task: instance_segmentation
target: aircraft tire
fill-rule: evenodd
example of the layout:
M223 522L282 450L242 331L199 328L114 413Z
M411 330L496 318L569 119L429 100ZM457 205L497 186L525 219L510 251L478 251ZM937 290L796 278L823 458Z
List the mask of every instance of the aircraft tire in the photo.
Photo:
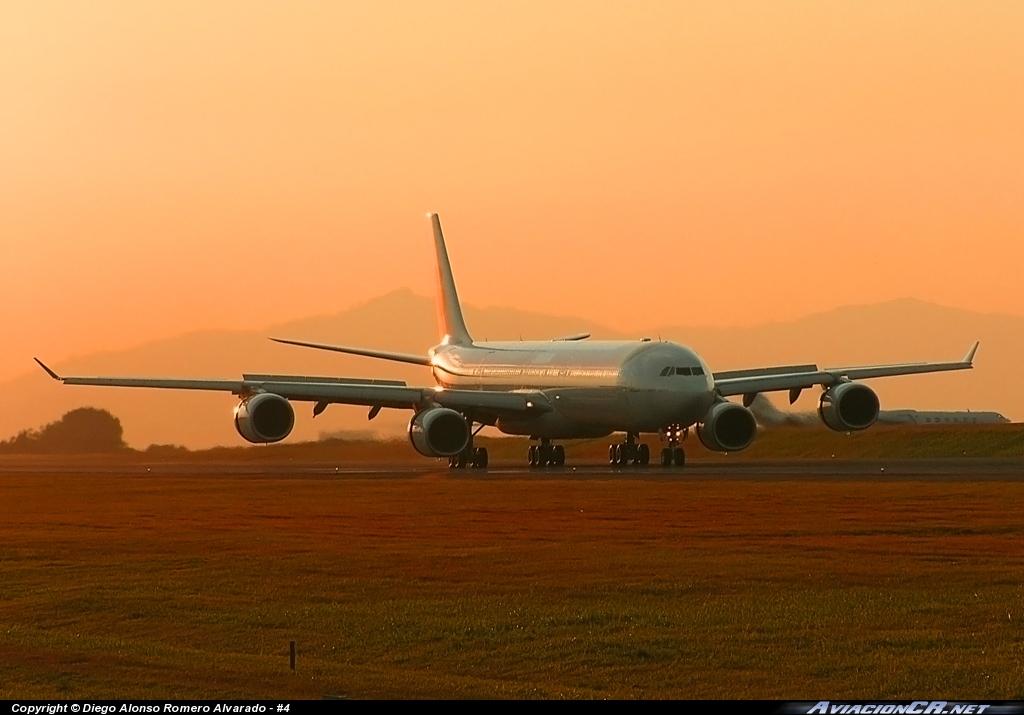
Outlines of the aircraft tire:
M685 453L683 449L679 447L677 447L672 450L672 462L675 466L679 467L683 467L685 464Z
M646 444L640 444L637 448L635 463L641 466L647 466L650 461L650 447Z
M558 467L564 466L565 462L565 450L563 445L555 445L552 450L552 465Z
M668 467L672 465L673 460L672 449L670 448L663 448L661 452L661 467Z
M542 444L539 448L539 466L543 467L554 466L554 458L555 448L549 444Z

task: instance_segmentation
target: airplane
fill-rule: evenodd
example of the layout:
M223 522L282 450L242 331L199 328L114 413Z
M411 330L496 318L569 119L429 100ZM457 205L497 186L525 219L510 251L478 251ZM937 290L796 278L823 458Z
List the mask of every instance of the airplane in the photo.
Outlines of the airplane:
M989 425L998 424L1007 424L1011 421L1000 413L992 411L929 411L910 409L880 410L876 423L880 425L928 425L957 426L973 424ZM766 427L791 426L811 426L819 423L819 417L812 412L786 412L776 408L764 395L758 395L749 407L760 425Z
M666 444L660 455L661 466L684 466L686 456L681 444L693 427L700 442L711 451L734 452L747 448L756 437L757 423L749 408L759 393L788 390L791 405L806 388L821 387L817 415L833 431L865 430L879 418L880 404L875 392L859 380L973 368L977 342L962 361L818 369L815 364L796 365L713 372L695 350L677 343L646 338L629 341L591 341L586 333L547 341L474 342L465 323L439 217L431 213L437 276L436 307L441 342L423 355L325 344L284 338L270 338L280 343L429 367L436 385L418 388L399 381L330 377L247 374L240 380L60 376L36 358L48 375L64 384L229 392L241 398L233 414L239 436L252 443L274 443L287 438L296 423L293 402L312 402L314 418L330 404L368 406L371 420L384 408L412 410L407 434L415 450L426 457L447 458L450 468L486 468L488 451L472 443L483 426L493 426L505 434L530 437L528 460L531 467L564 466L564 440L623 434L623 440L609 445L609 464L644 466L651 462L650 446L640 440L643 434L657 434ZM742 404L727 399L742 395Z

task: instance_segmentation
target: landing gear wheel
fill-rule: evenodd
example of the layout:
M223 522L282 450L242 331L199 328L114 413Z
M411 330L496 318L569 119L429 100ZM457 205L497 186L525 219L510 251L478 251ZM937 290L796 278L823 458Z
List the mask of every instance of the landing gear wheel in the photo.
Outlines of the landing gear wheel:
M636 445L628 442L621 444L621 464L626 465L634 465L637 463L636 456Z
M535 467L539 466L539 460L538 447L535 445L530 445L528 452L528 459L530 467Z
M635 463L641 466L647 466L650 461L650 450L648 444L640 444L637 448L637 452L635 460Z
M551 463L553 466L560 467L564 466L565 462L565 453L564 446L560 445L555 445L552 449L552 458Z
M667 438L668 442L668 446L661 450L661 466L666 467L673 466L682 467L685 462L685 454L683 450L679 445L681 440L685 439L688 433L688 429L678 424L671 424L664 429L663 433Z
M625 450L622 445L613 445L614 455L613 464L617 466L623 466L629 463L628 462Z
M538 450L539 462L539 466L546 467L553 464L553 447L549 444L541 444Z
M484 447L477 448L474 448L472 452L472 456L471 467L479 469L486 468L488 465L488 450Z
M609 445L608 452L608 459L610 465L617 465L619 462L618 446L613 444Z

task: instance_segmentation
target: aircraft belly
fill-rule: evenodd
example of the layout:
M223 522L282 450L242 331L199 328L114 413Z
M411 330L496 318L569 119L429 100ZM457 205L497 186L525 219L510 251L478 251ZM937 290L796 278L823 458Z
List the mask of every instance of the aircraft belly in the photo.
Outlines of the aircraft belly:
M503 432L556 439L598 437L615 431L656 432L671 424L692 425L707 408L702 399L694 399L695 395L674 391L603 387L564 389L546 391L550 403L556 410L531 420L499 420L497 425Z
M552 405L567 419L573 422L606 426L613 429L616 424L622 422L623 417L631 414L633 401L630 397L630 390L623 388L611 388L591 389L590 388L553 390L549 398Z

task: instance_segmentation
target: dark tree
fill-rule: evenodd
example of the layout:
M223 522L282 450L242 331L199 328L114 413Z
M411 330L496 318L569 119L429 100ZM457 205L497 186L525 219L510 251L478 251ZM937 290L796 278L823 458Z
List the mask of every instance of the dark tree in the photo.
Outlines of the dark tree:
M69 454L117 452L126 448L121 422L107 410L86 407L69 411L60 419L38 430L25 430L10 440L0 443L0 452L13 453Z

